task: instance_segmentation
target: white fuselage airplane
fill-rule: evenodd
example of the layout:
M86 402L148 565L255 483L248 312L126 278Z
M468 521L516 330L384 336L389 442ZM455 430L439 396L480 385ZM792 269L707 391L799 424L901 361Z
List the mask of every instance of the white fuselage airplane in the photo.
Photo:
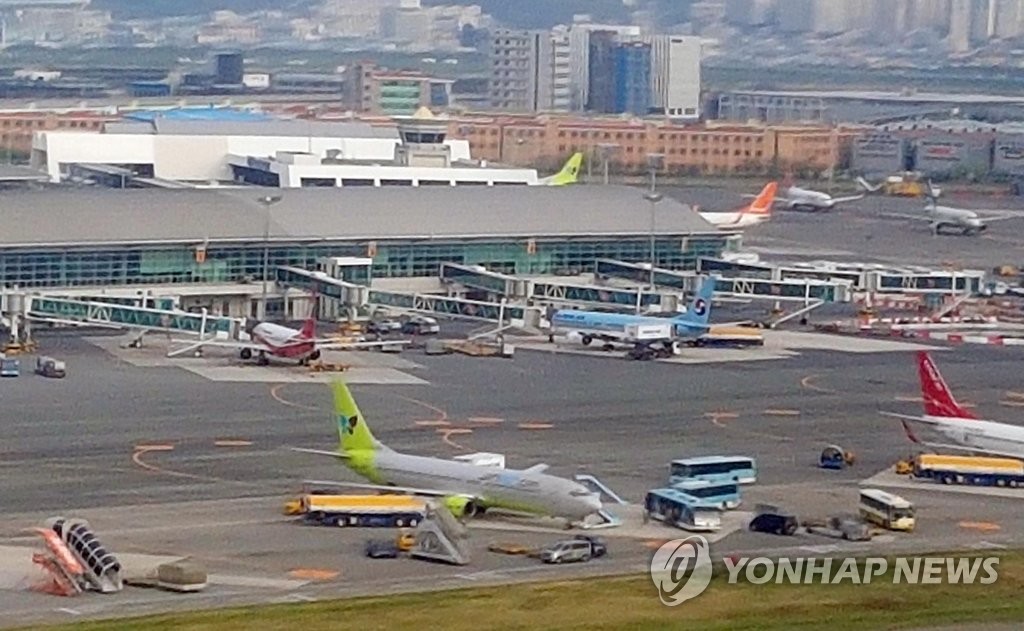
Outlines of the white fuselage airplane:
M564 518L572 522L579 522L602 509L600 496L580 483L546 473L547 465L539 464L520 470L503 468L402 453L391 449L374 438L350 391L344 383L337 383L333 385L335 421L339 432L340 443L337 451L294 448L295 451L331 456L342 460L353 471L367 479L371 483L321 482L316 483L440 498L457 517L471 517L493 508Z
M250 333L251 341L217 340L202 340L190 344L184 348L168 353L168 356L174 356L198 350L207 346L239 349L241 359L248 360L255 356L260 365L268 365L270 356L297 361L302 365L319 359L322 350L337 350L406 344L402 341L388 342L340 342L335 339L325 338L317 338L315 332L315 319L309 317L300 330L277 324L266 322L258 323Z
M935 449L943 449L1003 457L1024 458L1024 427L981 419L957 402L928 353L921 350L918 354L918 370L924 404L925 415L915 416L883 412L884 415L902 419L907 436L914 442ZM922 441L911 429L907 422L921 424L952 442L941 443Z
M703 219L718 228L724 230L740 229L760 224L770 219L772 207L778 187L777 183L769 182L748 206L738 210L722 212L714 211L706 212L702 211L698 212Z
M825 211L833 209L836 205L859 200L865 197L865 193L842 197L834 197L826 193L797 187L790 185L781 191L775 202L782 205L789 210L797 211L802 210L814 212L819 211Z

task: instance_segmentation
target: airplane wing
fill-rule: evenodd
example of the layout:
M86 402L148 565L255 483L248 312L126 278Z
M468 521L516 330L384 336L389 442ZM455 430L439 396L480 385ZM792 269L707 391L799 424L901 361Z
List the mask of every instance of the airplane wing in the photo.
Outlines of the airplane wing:
M883 213L879 215L886 218L909 219L923 221L934 222L933 218L923 214L895 213Z
M303 453L313 454L316 455L329 456L341 459L345 459L349 458L349 455L338 451L332 451L302 448L293 447L288 450Z
M404 340L389 341L385 340L368 342L349 342L327 341L315 340L314 342L317 348L321 350L341 350L361 348L372 348L386 346L406 345L411 342Z
M445 497L458 496L461 494L444 491L411 487L391 486L366 483L310 480L305 480L304 484L323 486L331 486L382 491L395 492L431 497Z
M532 466L522 471L525 473L542 473L548 469L549 465L542 463Z
M862 193L861 194L842 197L837 197L832 199L832 203L835 204L845 203L859 200L864 198L866 194Z
M190 345L190 348L205 347L207 346L242 349L249 349L257 351L270 351L270 348L260 343L234 340L201 340L197 341L187 340L174 340L174 342Z
M1018 214L1005 214L1001 215L987 217L979 217L979 219L983 224L1017 218L1024 218L1024 215Z

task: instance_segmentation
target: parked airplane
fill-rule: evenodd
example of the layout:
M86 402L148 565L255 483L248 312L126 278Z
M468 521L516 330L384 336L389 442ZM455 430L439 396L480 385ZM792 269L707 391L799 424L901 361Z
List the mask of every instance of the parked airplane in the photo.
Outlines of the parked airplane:
M299 330L277 324L266 322L258 323L250 333L251 341L206 339L195 342L186 342L187 346L168 353L168 358L196 351L208 346L239 349L240 358L247 361L255 356L260 366L269 364L269 356L293 360L301 364L306 364L319 358L322 350L338 350L403 345L408 342L402 341L357 342L340 342L334 339L316 337L314 318L310 317Z
M901 419L905 430L911 441L935 449L943 449L1014 458L1024 458L1024 427L980 419L973 413L958 403L928 353L923 351L917 355L919 377L924 403L924 416L912 416L886 412L881 414ZM922 442L907 422L924 424L953 443Z
M602 509L600 496L579 483L545 473L548 465L538 464L523 470L508 469L437 458L405 454L392 450L374 438L350 391L344 383L335 383L333 387L334 409L340 440L339 450L333 451L295 448L295 451L335 457L343 460L349 468L374 484L336 482L328 484L443 498L445 505L458 517L478 515L491 508L496 508L563 518L578 522Z
M736 211L719 212L721 211L699 212L700 216L713 225L724 230L730 230L740 228L744 228L762 223L770 219L772 207L778 187L777 183L770 181L749 205Z
M775 203L784 205L788 210L797 211L803 210L812 212L832 210L836 205L863 199L867 193L861 193L856 195L840 197L834 197L827 193L796 187L791 184L786 186L775 199Z
M551 186L563 186L571 184L575 184L578 180L579 173L584 156L580 151L572 155L559 172L550 176L540 179L537 184Z
M992 210L978 211L941 205L937 205L935 198L930 198L922 214L918 215L897 213L889 213L889 216L928 221L934 234L938 235L945 229L964 236L973 236L985 231L992 222L1015 218L1024 217L1022 214L1011 214L1006 211ZM1000 213L1004 213L990 216L982 216L981 213Z
M579 339L583 345L590 345L595 339L607 342L631 343L641 346L672 341L676 339L697 337L707 332L715 283L715 277L707 277L703 282L685 313L673 318L663 318L628 314L574 310L558 310L551 317L552 331L566 334ZM641 328L664 331L660 337L646 340Z

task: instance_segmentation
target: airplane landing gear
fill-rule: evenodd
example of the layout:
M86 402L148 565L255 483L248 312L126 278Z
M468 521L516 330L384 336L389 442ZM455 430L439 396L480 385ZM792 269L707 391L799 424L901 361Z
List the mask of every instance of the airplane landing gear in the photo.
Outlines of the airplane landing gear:
M269 365L269 360L264 352L260 352L257 358L257 364L260 366L265 366Z
M252 355L252 350L248 348L243 348L240 352L240 358L247 361L247 360L251 359Z

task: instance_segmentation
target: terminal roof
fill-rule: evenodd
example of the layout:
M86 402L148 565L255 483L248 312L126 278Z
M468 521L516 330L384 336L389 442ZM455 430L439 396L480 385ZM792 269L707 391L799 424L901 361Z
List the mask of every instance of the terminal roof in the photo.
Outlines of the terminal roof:
M648 235L651 231L651 208L639 189L622 186L579 185L566 187L522 186L482 187L421 187L290 189L247 188L214 190L104 189L73 188L41 191L15 191L5 195L0 210L0 246L191 243L209 242L262 242L266 215L260 197L281 196L280 202L270 205L270 240L294 242L514 238L573 238ZM667 197L656 205L654 231L660 235L721 234L688 206Z

